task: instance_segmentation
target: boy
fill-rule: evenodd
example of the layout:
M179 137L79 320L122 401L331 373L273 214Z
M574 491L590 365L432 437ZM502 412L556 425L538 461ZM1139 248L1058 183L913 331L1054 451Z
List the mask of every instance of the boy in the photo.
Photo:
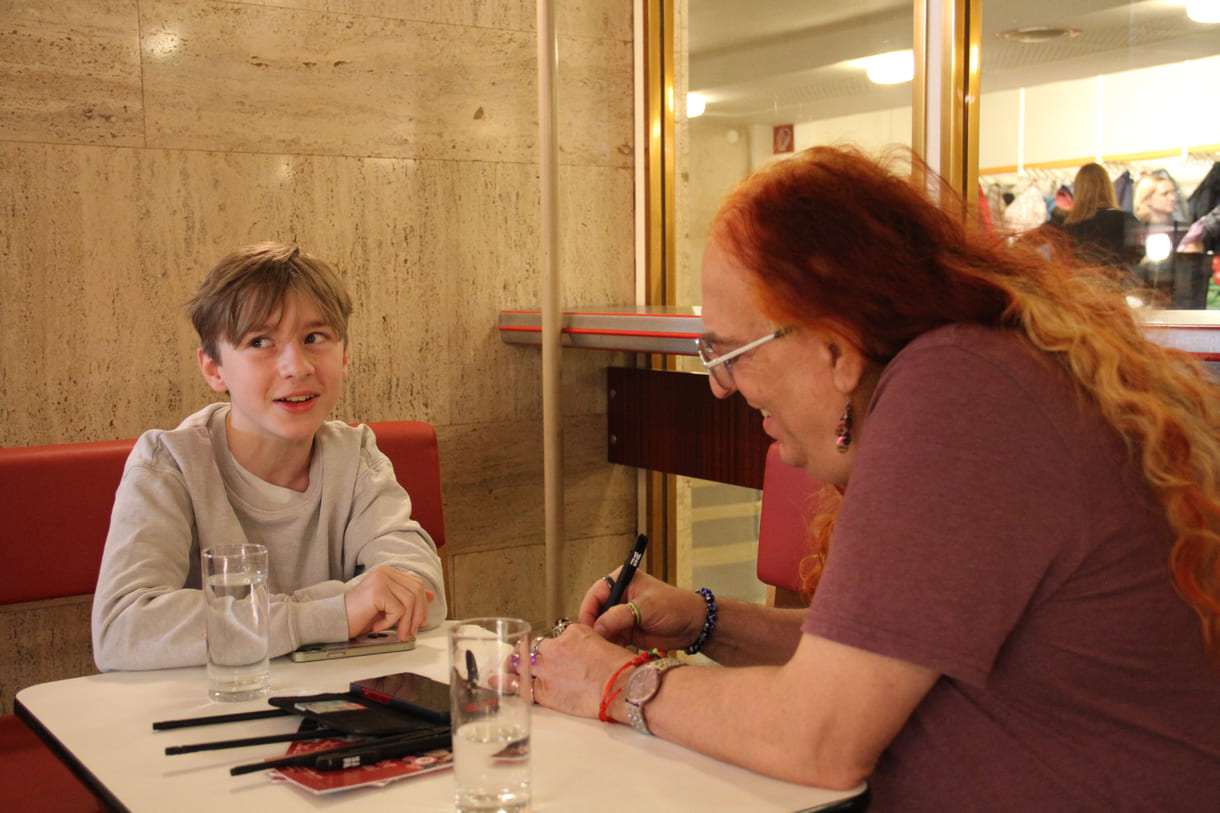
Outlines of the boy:
M353 305L340 279L329 265L290 246L265 242L234 251L211 270L186 308L202 343L196 356L205 380L214 391L229 394L229 401L208 405L171 431L151 430L141 436L128 459L115 502L92 611L94 654L99 669L148 669L205 664L206 658L199 550L210 545L254 542L269 549L271 601L270 656L280 656L304 644L344 640L368 632L394 628L400 640L442 621L446 614L441 565L434 543L410 514L410 501L368 427L327 420L347 377L347 328Z

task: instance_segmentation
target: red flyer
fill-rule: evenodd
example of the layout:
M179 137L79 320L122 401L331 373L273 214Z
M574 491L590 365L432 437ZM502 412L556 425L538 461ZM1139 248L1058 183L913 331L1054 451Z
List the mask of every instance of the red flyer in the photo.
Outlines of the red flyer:
M273 781L290 783L316 794L326 794L361 787L379 787L401 779L452 768L452 751L446 748L406 757L385 760L373 764L337 770L321 771L312 767L296 766L278 768L269 772ZM340 739L324 739L311 741L291 743L286 755L305 753L349 745L352 740Z

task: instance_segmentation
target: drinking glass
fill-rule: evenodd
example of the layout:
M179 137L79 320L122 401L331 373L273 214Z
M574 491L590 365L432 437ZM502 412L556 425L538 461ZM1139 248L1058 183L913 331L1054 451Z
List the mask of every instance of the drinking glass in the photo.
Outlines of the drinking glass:
M212 547L201 551L202 584L205 601L208 688L210 698L220 701L237 701L255 699L266 695L271 687L268 652L269 626L268 551L263 545L241 544Z
M459 621L450 631L450 693L457 809L463 813L521 813L530 809L530 716L532 701L530 674L530 625L522 619L487 617Z

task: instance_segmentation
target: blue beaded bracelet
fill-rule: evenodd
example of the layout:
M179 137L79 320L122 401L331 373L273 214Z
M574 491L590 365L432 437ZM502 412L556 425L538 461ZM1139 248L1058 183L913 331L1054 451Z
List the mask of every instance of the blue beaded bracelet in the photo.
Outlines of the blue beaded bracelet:
M717 609L713 593L708 588L704 587L694 591L702 596L707 606L706 618L703 627L693 644L685 649L686 654L694 655L701 651L715 628L717 617Z

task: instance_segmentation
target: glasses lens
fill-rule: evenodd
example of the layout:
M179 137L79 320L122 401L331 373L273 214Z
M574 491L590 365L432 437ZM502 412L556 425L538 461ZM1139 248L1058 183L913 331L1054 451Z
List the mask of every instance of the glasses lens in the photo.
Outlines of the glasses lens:
M711 364L718 356L713 346L703 337L696 338L696 344L699 357L707 370L720 388L725 389L733 389L733 383L731 370L732 360Z

